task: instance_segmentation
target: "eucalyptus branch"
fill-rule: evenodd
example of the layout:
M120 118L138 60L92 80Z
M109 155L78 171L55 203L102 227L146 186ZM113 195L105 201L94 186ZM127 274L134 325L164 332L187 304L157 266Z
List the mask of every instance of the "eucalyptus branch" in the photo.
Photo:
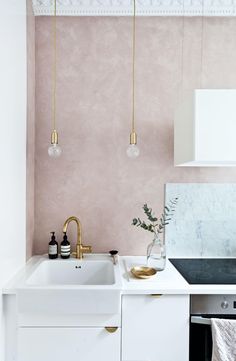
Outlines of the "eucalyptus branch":
M147 217L149 222L147 223L139 218L134 218L132 222L132 225L136 226L155 234L156 235L163 233L163 232L165 228L169 223L171 221L175 211L177 203L178 203L178 199L177 197L171 200L170 200L168 204L164 207L163 213L161 215L159 219L156 217L152 210L152 208L149 208L147 204L144 204L143 208L144 212Z

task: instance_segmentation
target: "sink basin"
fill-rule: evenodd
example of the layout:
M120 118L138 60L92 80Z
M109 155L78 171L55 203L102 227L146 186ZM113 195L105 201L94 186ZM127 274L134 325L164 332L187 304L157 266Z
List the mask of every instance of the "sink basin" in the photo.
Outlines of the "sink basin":
M92 260L81 260L83 261L73 259L69 260L58 260L52 261L48 260L41 263L27 280L25 284L32 285L48 286L53 285L111 285L115 283L115 279L113 263L109 261L104 260Z
M101 254L88 254L83 260L79 260L72 258L65 260L60 259L50 260L45 256L35 256L27 265L23 275L23 279L18 282L16 287L18 312L22 314L36 314L48 313L56 315L60 314L75 315L104 315L119 314L121 307L121 296L122 282L119 265L114 265L110 256Z

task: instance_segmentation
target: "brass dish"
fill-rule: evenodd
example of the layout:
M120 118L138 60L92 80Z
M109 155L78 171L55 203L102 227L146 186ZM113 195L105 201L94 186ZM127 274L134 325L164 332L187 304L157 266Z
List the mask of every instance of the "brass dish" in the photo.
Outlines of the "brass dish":
M136 278L143 279L148 279L154 276L157 272L157 270L153 268L142 266L135 266L137 267L133 267L131 270L132 275Z

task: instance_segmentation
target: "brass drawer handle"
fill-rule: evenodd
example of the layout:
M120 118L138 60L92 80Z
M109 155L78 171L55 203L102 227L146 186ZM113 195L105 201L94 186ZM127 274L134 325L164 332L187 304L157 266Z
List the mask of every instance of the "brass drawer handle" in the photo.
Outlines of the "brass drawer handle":
M106 331L110 333L115 333L118 329L118 327L105 327Z
M164 295L162 294L151 294L151 297L159 298Z

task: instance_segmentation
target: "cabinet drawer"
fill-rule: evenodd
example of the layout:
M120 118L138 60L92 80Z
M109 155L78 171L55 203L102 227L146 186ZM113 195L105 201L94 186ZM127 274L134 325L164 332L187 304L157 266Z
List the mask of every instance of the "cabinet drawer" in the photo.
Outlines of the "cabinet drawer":
M59 361L63 361L67 360L72 361L92 361L96 360L109 361L120 361L120 329L118 328L115 333L110 333L104 328L20 328L18 331L18 356L17 361L50 361L54 360Z
M123 296L122 315L122 361L188 361L189 335L189 295L163 295L159 297L149 295L131 296Z

